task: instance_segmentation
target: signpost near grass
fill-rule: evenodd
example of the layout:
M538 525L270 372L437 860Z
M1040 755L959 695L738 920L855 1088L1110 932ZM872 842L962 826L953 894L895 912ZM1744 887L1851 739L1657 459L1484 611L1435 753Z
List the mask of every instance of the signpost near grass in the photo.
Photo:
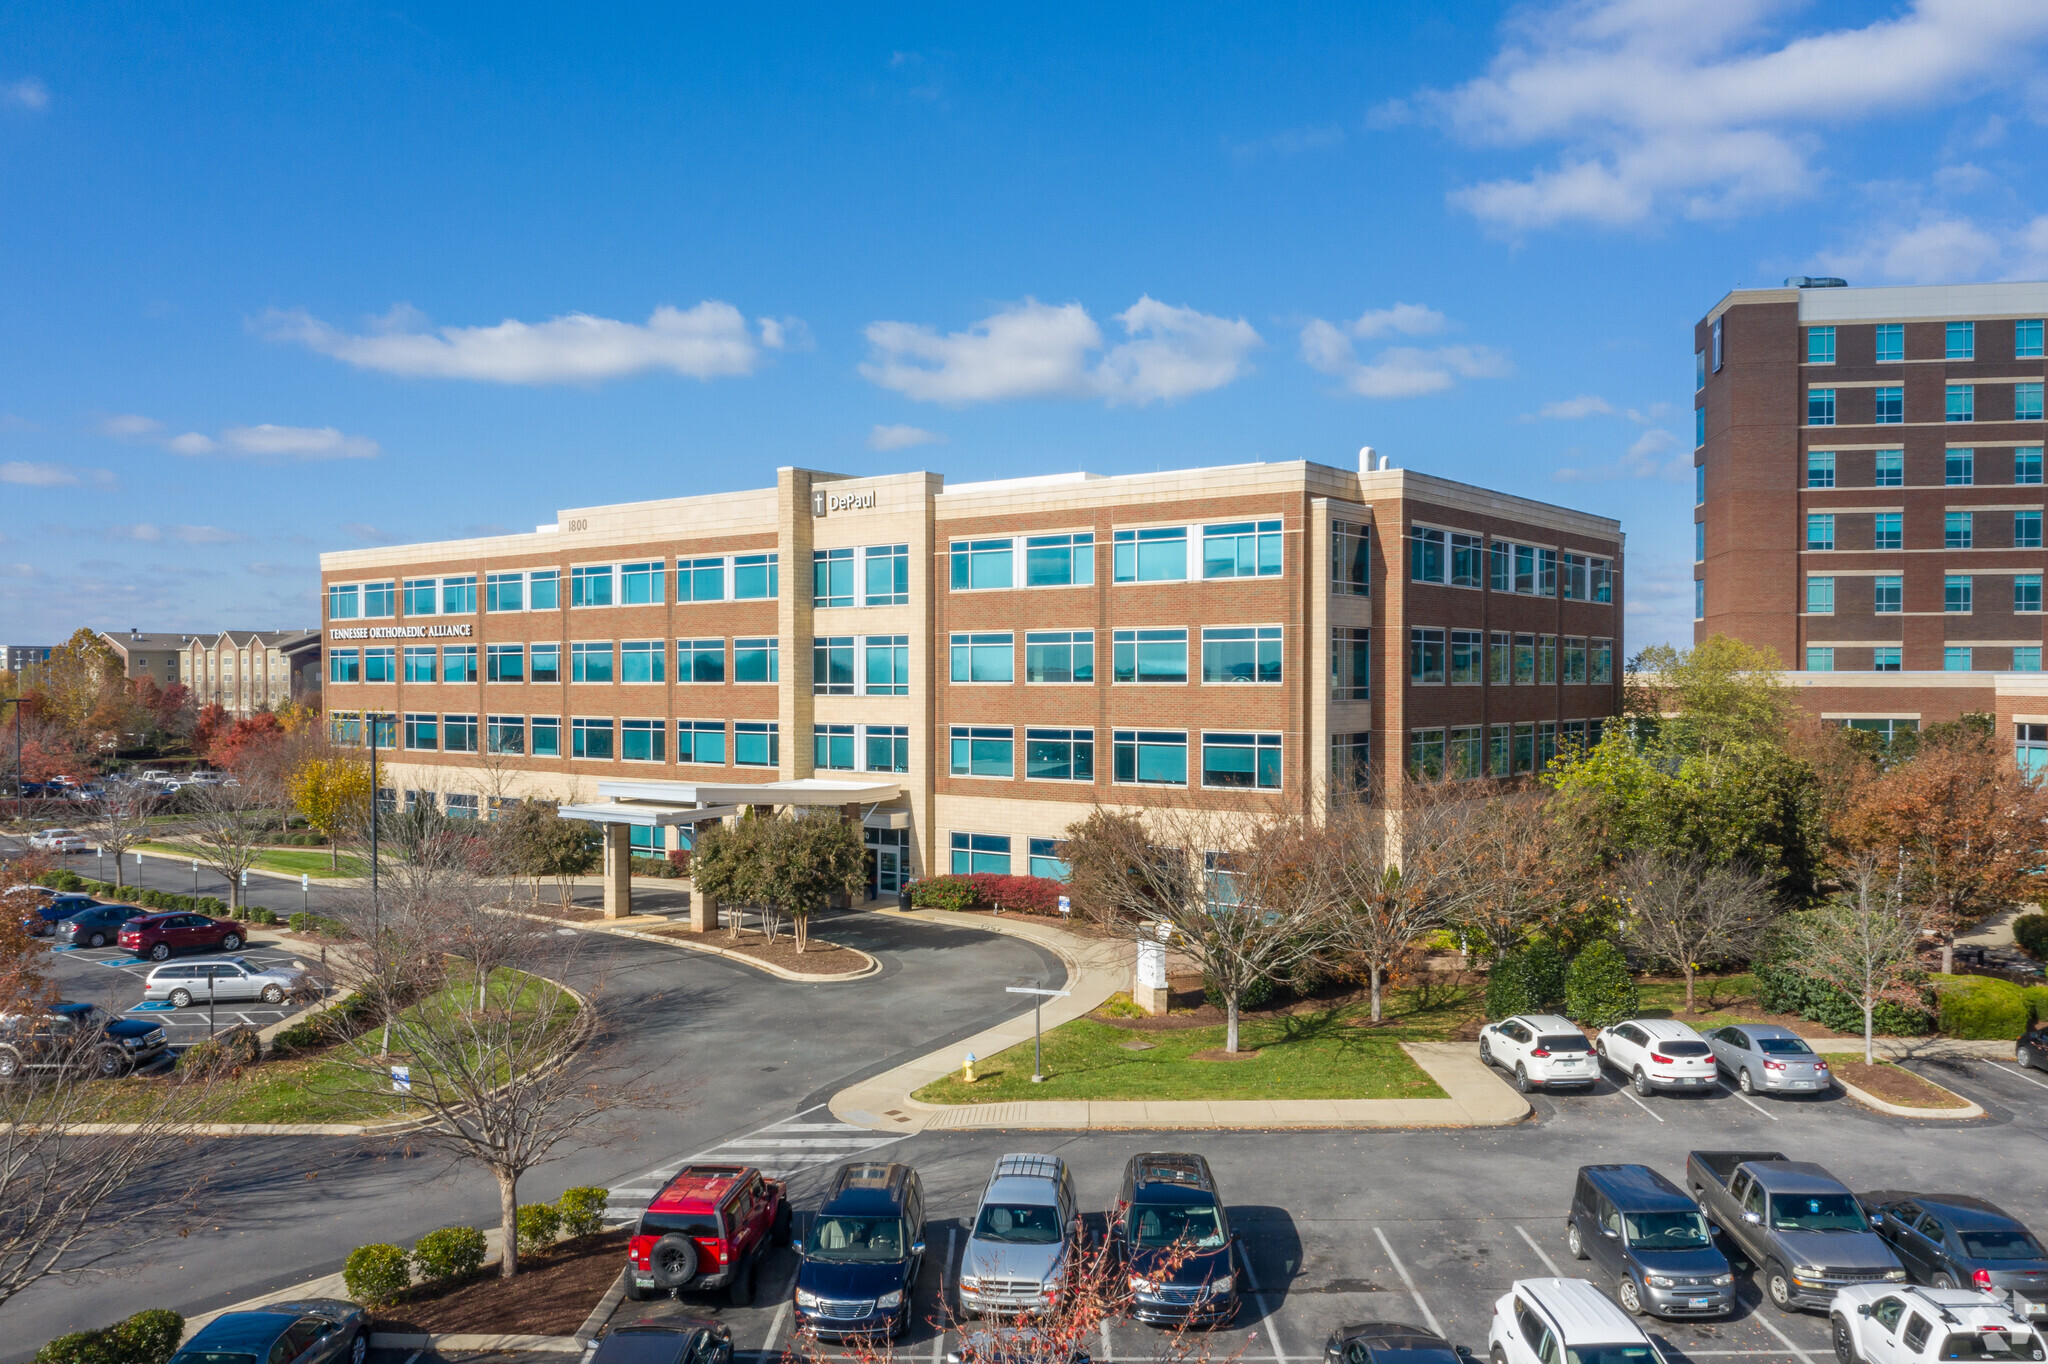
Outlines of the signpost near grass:
M1034 987L1014 987L1006 987L1006 993L1019 993L1034 996L1034 1066L1033 1083L1042 1083L1045 1077L1042 1072L1042 1002L1044 997L1067 997L1071 992L1064 990L1057 990Z

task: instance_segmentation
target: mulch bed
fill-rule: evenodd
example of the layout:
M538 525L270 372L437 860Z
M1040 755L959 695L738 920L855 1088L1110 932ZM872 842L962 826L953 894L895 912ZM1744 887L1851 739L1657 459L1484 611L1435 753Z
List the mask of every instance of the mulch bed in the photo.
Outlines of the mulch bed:
M1169 976L1169 1012L1159 1016L1117 1017L1100 1008L1087 1016L1096 1021L1132 1031L1151 1032L1218 1026L1227 1023L1227 1010L1206 1001L1200 975ZM1278 995L1259 1007L1240 1007L1240 1022L1275 1019L1289 1016L1324 1012L1331 1009L1370 1001L1370 992L1367 986L1332 981L1310 996ZM1473 1038L1477 1038L1477 1024L1473 1025Z
M1966 1106L1965 1102L1919 1076L1894 1065L1881 1062L1872 1067L1859 1060L1839 1059L1840 1053L1829 1053L1828 1065L1837 1077L1873 1096L1893 1104L1922 1108L1961 1108Z
M657 936L684 937L759 961L770 963L785 970L810 975L835 975L864 969L869 961L863 954L814 936L809 939L805 950L799 954L793 937L786 931L771 943L758 933L742 932L737 939L724 930L696 934L687 928L647 929Z
M537 903L517 898L507 902L507 907L519 912L537 914L550 918L579 922L598 921L605 918L600 908L572 905L564 906L557 900L547 898L544 890L542 899Z
M416 1289L410 1301L379 1311L375 1330L403 1334L519 1334L565 1336L575 1333L619 1276L631 1231L623 1229L563 1243L545 1255L522 1259L521 1272L511 1280L496 1278L494 1268L483 1271L486 1277Z

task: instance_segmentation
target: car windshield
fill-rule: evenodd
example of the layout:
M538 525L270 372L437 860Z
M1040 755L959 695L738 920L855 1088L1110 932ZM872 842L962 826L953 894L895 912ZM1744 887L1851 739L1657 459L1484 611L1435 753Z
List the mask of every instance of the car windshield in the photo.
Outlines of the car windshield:
M1704 1042L1689 1040L1660 1040L1655 1043L1655 1050L1674 1057L1704 1057L1710 1055L1710 1049Z
M1710 1244L1704 1217L1696 1212L1674 1212L1624 1214L1628 1244L1633 1247L1650 1250L1678 1250L1702 1248Z
M1157 1248L1186 1245L1199 1250L1218 1249L1226 1243L1220 1210L1213 1206L1175 1205L1142 1205L1133 1208L1130 1217L1131 1238L1138 1247Z
M1539 1038L1539 1047L1555 1052L1590 1052L1592 1048L1590 1042L1581 1034L1573 1033L1561 1035L1544 1035Z
M1943 1360L2011 1359L2028 1355L2035 1347L2031 1333L2002 1330L1988 1330L1977 1332L1955 1332L1946 1337L1938 1357Z
M1995 1229L1967 1230L1958 1233L1966 1255L1973 1259L1990 1261L2011 1260L2032 1260L2045 1258L2041 1248L2027 1232L2018 1229L2004 1230Z
M836 1215L820 1215L814 1220L805 1242L805 1250L810 1257L829 1262L894 1262L905 1258L905 1245L902 1221L898 1218Z
M1756 1039L1756 1046L1759 1051L1768 1055L1812 1055L1811 1050L1804 1041L1796 1038L1763 1037Z
M1059 1216L1056 1207L1037 1205L990 1205L983 1207L973 1234L976 1239L1013 1244L1053 1244L1063 1239Z
M1777 1230L1812 1231L1866 1231L1868 1227L1859 1204L1848 1193L1832 1194L1773 1195L1771 1199L1772 1226Z
M1594 1345L1565 1348L1566 1364L1664 1364L1661 1357L1648 1343L1629 1345Z
M179 1352L172 1357L168 1364L256 1364L256 1355L247 1352L200 1349L188 1349Z

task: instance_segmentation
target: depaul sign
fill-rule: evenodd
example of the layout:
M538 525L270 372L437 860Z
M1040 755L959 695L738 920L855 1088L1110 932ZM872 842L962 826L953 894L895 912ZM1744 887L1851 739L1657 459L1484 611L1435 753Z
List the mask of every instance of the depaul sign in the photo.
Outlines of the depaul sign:
M365 626L330 628L330 640L393 639L439 637L467 637L473 633L473 623L452 624L388 626Z
M812 492L813 515L821 518L831 511L874 509L877 504L877 493L873 490L838 493L820 489Z

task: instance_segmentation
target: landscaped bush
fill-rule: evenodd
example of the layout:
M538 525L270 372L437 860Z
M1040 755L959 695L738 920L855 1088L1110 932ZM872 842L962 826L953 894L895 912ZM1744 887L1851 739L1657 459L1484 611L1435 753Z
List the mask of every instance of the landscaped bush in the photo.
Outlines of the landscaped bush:
M194 1074L218 1072L229 1073L260 1063L262 1048L256 1031L245 1024L236 1024L188 1048L179 1059L180 1068Z
M336 920L307 912L293 912L288 916L287 923L292 932L308 933L337 938L348 936L347 926Z
M421 1280L434 1281L467 1276L476 1273L482 1265L486 1251L485 1235L475 1227L453 1226L427 1233L416 1242L411 1258Z
M1539 1008L1554 1011L1562 1006L1565 1000L1568 978L1568 964L1560 949L1550 940L1538 940L1525 950L1531 989Z
M272 1037L270 1047L273 1055L284 1056L320 1048L336 1041L357 1036L376 1022L374 1007L364 995L352 995L336 1004L302 1015Z
M910 885L911 901L914 907L950 910L966 910L975 903L975 890L966 877L947 875L914 882Z
M1239 1009L1255 1009L1267 1003L1276 993L1277 986L1272 979L1263 976L1256 979L1245 988L1239 999ZM1220 1009L1226 1008L1226 1000L1220 989L1205 975L1203 983L1204 998L1207 1002Z
M1634 1017L1639 1011L1639 994L1621 950L1610 940L1598 938L1581 951L1570 965L1565 988L1565 1015L1583 1025L1599 1028Z
M2032 912L2016 917L2012 922L2013 933L2017 944L2038 958L2048 959L2048 913Z
M631 858L631 874L640 876L665 879L677 879L687 874L685 870L668 858L656 858L636 855Z
M1973 1040L2016 1040L2025 1030L2030 1018L2029 1003L2020 985L1994 977L1943 975L1938 973L1930 977L1938 1000L1941 1031L1949 1037Z
M2048 985L2022 986L2022 995L2028 1007L2030 1020L2036 1023L2048 1021Z
M1059 897L1067 892L1064 883L1049 878L981 873L932 877L911 885L912 902L915 907L963 910L978 906L999 907L1003 910L1047 914L1057 914Z
M520 1253L527 1255L536 1254L552 1245L558 1237L561 1224L561 1213L553 1203L529 1203L521 1206L517 1213L517 1234Z
M110 1327L68 1334L47 1343L35 1356L35 1364L164 1364L177 1348L185 1329L182 1315L165 1309L144 1310Z
M560 1213L562 1234L571 1237L594 1235L602 1229L603 1216L608 1200L608 1190L602 1187L580 1186L565 1190L556 1205Z
M260 925L273 925L279 922L278 916L272 911L266 908L258 907L252 907L249 911L250 921Z
M1824 982L1808 977L1777 962L1758 962L1751 971L1757 984L1759 1005L1768 1012L1793 1014L1840 1032L1861 1035L1863 1027L1862 1008L1850 995ZM1931 1030L1930 1012L1884 1001L1873 1010L1873 1027L1877 1033L1892 1036L1919 1036Z
M378 1306L394 1302L408 1291L411 1283L409 1260L405 1251L395 1245L371 1244L355 1248L347 1258L343 1272L344 1287L351 1298L366 1306Z
M1497 1019L1517 1014L1552 1012L1564 1004L1567 968L1556 948L1547 942L1539 942L1524 950L1507 953L1496 962L1489 973L1486 998L1487 1017Z

